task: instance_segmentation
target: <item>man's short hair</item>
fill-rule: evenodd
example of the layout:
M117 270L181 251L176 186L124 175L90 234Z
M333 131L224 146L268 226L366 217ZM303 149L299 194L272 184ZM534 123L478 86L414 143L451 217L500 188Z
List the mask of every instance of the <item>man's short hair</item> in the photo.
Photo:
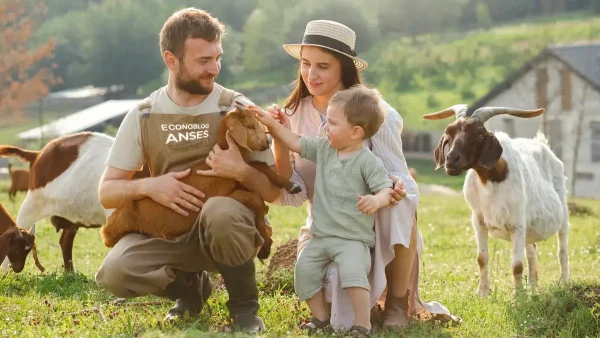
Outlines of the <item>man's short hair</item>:
M210 42L220 39L225 33L225 25L218 19L211 16L208 12L195 8L191 7L176 11L167 19L162 28L160 34L160 46L161 54L166 51L170 51L180 60L183 58L185 49L185 41L189 38L201 38Z
M338 107L343 110L346 117L350 125L360 127L365 131L364 139L370 138L378 131L384 120L386 111L381 102L381 94L375 89L370 89L360 84L352 86L348 89L336 92L330 100L329 104Z

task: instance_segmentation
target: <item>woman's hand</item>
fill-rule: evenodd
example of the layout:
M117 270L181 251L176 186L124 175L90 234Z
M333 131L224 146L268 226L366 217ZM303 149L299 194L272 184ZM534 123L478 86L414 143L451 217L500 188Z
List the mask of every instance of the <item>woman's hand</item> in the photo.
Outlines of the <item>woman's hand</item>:
M397 205L402 199L406 197L407 193L401 178L397 177L398 176L391 175L390 178L393 182L393 191L391 195L392 195L390 203L393 205Z
M280 108L277 104L273 104L267 108L267 112L272 118L276 120L281 124L288 129L291 129L291 122L287 115Z

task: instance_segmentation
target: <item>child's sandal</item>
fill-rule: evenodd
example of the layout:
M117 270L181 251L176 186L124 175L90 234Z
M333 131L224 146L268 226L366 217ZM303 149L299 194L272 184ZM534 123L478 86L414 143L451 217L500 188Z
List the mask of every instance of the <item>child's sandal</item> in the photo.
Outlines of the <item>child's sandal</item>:
M322 329L321 330L326 328L330 325L330 321L328 318L326 321L322 321L315 317L313 317L307 322L302 324L300 328L303 330L308 330L309 332L313 332L317 330Z
M353 325L346 334L345 336L348 337L372 338L373 334L372 335L372 330L366 328L362 326Z

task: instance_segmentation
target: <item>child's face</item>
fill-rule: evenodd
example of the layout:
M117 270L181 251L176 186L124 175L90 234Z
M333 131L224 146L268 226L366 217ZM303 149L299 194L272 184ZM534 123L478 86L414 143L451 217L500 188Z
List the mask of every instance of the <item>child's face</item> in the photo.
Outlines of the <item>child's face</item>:
M361 127L351 125L348 121L343 110L335 105L329 105L326 112L327 120L324 129L332 147L338 149L343 149L362 141L362 135L364 134Z

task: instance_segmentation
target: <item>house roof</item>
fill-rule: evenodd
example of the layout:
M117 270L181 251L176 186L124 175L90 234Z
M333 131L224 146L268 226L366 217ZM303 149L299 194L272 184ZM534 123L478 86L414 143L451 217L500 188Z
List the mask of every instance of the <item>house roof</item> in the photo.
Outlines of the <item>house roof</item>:
M590 42L572 44L564 44L550 45L516 71L511 74L468 109L468 114L472 114L477 109L483 106L492 99L510 87L514 83L528 72L535 67L535 65L549 57L554 58L566 65L572 71L585 80L597 90L600 91L600 41Z
M43 133L44 138L52 138L82 131L99 124L119 116L124 115L137 104L140 100L109 100L102 103L92 106L80 111L56 120L50 123L23 132L17 135L21 139L40 139Z

